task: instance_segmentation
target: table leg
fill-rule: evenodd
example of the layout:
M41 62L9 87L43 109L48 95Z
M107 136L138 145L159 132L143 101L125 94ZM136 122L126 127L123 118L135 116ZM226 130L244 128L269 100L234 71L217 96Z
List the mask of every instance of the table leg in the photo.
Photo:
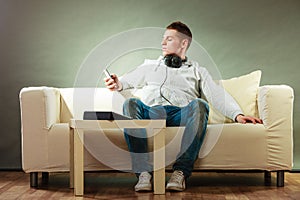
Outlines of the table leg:
M79 129L75 129L74 132L74 192L75 196L82 196L84 192L84 147L83 134L83 130Z
M154 166L154 194L165 194L165 129L152 129L152 131L155 131L154 134L154 146L153 150L154 152L153 156ZM156 132L157 130L158 132L157 134Z
M74 130L73 127L70 131L70 155L69 153L70 161L70 165L69 163L70 167L70 188L74 188Z

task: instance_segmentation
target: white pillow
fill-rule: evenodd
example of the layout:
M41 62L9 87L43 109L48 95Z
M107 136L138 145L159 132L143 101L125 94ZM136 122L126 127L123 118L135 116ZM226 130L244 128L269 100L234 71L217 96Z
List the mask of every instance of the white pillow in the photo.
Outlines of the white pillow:
M261 76L261 72L262 71L258 70L251 73L242 76L224 80L219 81L219 84L223 86L228 93L234 98L241 108L244 114L246 115L258 117L257 102L257 92L260 82ZM209 119L208 123L214 124L215 123L226 123L233 122L232 120L228 118L223 115L210 105L210 110Z

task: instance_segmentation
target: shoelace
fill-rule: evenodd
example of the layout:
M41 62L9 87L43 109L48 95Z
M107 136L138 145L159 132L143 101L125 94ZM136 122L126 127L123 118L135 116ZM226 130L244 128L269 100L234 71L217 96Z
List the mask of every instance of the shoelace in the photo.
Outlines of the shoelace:
M172 175L170 179L170 182L174 182L179 183L181 184L182 180L183 180L184 176L182 171L175 171Z
M141 173L141 175L139 177L139 181L137 182L141 183L145 183L149 182L150 176L149 178L150 175L146 173Z

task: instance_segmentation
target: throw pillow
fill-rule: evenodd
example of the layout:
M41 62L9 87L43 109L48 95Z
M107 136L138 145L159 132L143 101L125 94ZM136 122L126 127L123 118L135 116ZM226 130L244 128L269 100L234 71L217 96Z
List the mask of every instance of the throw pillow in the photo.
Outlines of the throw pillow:
M260 82L261 76L261 72L262 71L258 70L251 73L242 76L224 80L219 81L219 84L224 87L225 90L234 98L241 108L243 112L245 115L254 116L258 117L257 104L257 92ZM219 123L229 123L234 121L228 118L223 115L210 105L210 110L209 119L208 123L214 124Z

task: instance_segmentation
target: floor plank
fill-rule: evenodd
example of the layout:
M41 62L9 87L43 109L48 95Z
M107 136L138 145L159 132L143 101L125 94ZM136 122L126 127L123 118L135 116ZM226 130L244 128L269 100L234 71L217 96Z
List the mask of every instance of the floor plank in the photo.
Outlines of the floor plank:
M187 180L187 189L183 192L168 192L164 195L153 195L153 193L138 193L134 192L133 188L137 180L133 174L127 173L107 172L85 173L85 193L83 197L73 197L73 189L69 189L69 173L50 173L48 184L41 184L41 175L39 178L39 186L37 190L29 187L29 175L22 172L0 171L0 199L31 199L58 199L62 200L77 199L117 199L154 200L161 200L168 199L177 200L202 199L223 200L258 199L262 200L273 199L300 199L300 173L285 173L285 187L278 188L276 185L276 173L272 173L272 181L270 186L264 186L264 173L227 173L205 172L196 172ZM170 177L170 173L167 173L167 179Z

